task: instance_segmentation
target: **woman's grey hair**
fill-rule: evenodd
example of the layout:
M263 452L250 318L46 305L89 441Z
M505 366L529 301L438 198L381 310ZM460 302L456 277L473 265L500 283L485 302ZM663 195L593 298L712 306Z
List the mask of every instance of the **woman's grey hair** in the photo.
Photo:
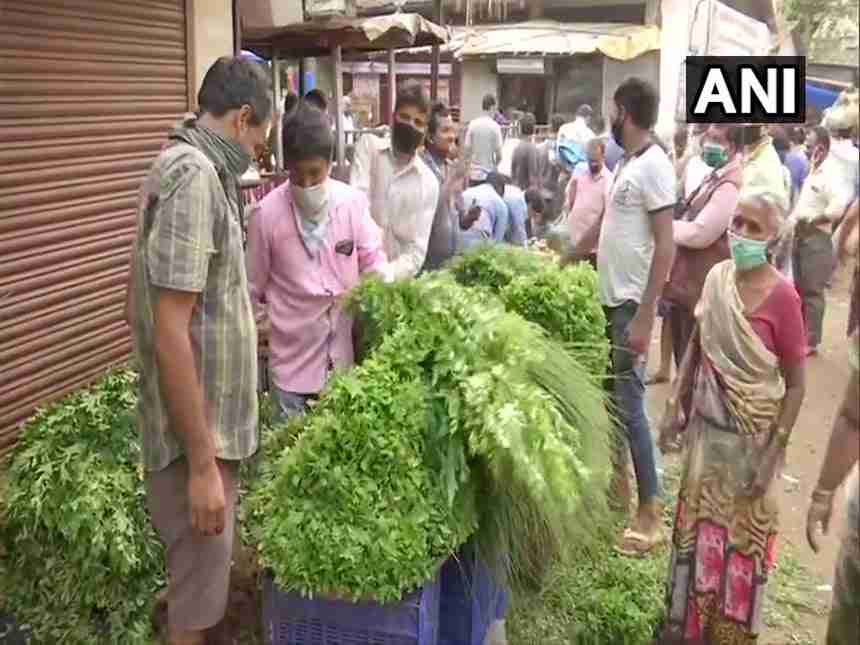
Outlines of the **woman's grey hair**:
M773 238L774 244L791 234L792 226L787 214L782 206L779 197L768 191L755 190L741 194L740 203L748 204L765 211L770 214L771 220L777 232Z

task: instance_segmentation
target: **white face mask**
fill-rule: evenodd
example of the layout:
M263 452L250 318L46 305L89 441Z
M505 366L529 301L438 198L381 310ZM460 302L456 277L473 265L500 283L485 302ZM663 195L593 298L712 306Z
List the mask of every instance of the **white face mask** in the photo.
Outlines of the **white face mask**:
M298 210L301 217L314 221L318 221L325 217L327 213L328 199L328 190L327 181L323 181L322 183L306 188L295 185L291 186L291 190L295 206Z

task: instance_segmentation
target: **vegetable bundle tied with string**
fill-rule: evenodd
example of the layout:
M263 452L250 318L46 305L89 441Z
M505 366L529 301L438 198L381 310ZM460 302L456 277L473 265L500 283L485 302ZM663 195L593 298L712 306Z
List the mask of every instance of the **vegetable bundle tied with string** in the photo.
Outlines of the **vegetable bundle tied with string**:
M291 590L391 601L433 576L441 562L472 536L504 581L515 585L532 582L546 565L562 555L562 545L575 541L587 546L612 525L603 497L608 471L609 424L599 387L563 344L549 338L543 329L506 310L502 302L484 290L465 288L445 272L387 286L371 279L353 294L352 304L366 320L367 358L360 366L334 377L314 410L302 419L298 440L266 456L268 463L249 484L249 518L263 564L273 571L279 585Z

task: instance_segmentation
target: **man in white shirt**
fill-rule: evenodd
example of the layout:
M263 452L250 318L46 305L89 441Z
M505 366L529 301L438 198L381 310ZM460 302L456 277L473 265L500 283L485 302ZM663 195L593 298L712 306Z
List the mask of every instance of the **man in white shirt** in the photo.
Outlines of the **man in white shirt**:
M593 110L588 104L582 104L576 111L575 119L571 122L564 124L559 130L558 135L558 139L571 141L577 144L584 149L589 142L597 136L590 127L590 123L593 116Z
M850 139L852 124L858 122L856 105L852 115L848 111L836 112L828 121L831 137L829 153L822 163L810 172L795 205L791 219L794 226L793 277L802 301L809 354L815 354L822 338L822 326L826 305L825 292L833 271L835 260L832 238L833 226L840 220L855 197L858 179L858 151Z
M384 251L389 261L390 277L394 279L413 277L421 270L425 260L439 194L439 182L433 173L416 154L424 139L430 114L430 102L419 83L409 83L399 90L395 106L391 136L383 139L370 135L362 136L357 145L354 161L351 167L351 184L366 194L370 202L371 216L383 232Z
M628 439L638 486L638 512L620 547L621 552L638 555L648 553L662 541L661 508L654 446L644 405L644 378L645 360L657 311L657 301L666 283L674 255L673 228L674 208L677 200L675 171L667 155L654 141L650 131L656 121L659 99L653 86L640 78L630 77L617 88L610 106L613 138L626 150L610 184L598 247L598 269L601 300L606 313L612 352L611 396L616 408L622 436ZM618 446L615 465L618 502L623 507L626 493L626 448Z
M355 129L355 121L352 109L350 97L345 96L342 102L341 123L346 145L354 144L353 133Z
M470 155L471 164L470 181L472 186L485 182L488 174L495 171L502 158L502 152L503 140L501 128L493 117L496 106L496 98L489 94L483 98L482 106L484 113L471 121L468 127L465 139L465 147Z

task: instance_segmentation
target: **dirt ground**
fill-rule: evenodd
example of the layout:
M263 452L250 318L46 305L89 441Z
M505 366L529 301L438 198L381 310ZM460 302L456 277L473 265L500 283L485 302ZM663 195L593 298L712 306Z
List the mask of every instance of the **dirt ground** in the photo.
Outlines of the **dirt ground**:
M817 597L802 598L797 626L782 625L767 632L762 645L791 645L802 643L824 643L834 564L837 555L844 514L841 505L836 512L838 521L817 555L808 547L805 535L805 523L808 501L816 483L834 418L845 389L849 373L847 357L846 329L848 316L850 272L840 271L834 279L833 287L828 295L823 342L818 356L810 358L807 364L807 387L805 400L789 446L787 463L779 489L781 531L779 536L783 550L791 554L810 577L808 591ZM669 389L668 385L649 386L648 408L654 427L658 423ZM651 367L656 370L656 358L659 354L657 330L655 330L655 341L651 351ZM819 611L808 611L806 606L817 606Z

